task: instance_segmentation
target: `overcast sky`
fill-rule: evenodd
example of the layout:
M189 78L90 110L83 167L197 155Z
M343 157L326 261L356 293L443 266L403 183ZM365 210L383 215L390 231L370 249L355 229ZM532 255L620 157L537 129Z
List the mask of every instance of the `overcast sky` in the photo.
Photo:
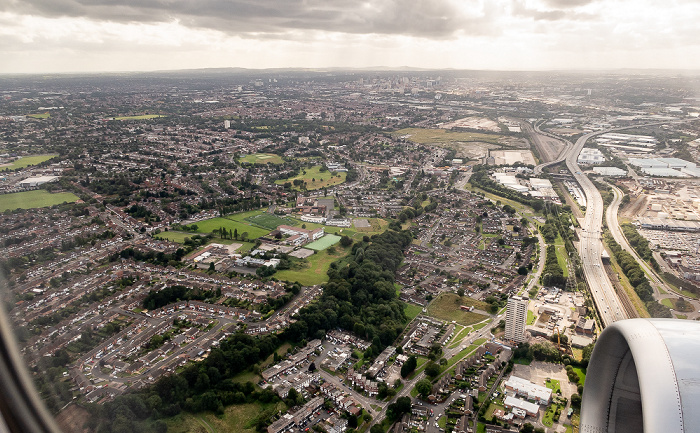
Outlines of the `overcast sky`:
M635 68L700 69L700 2L696 0L303 0L31 0L0 0L0 73L37 72L129 71L221 67L269 68L278 67L367 67L371 66L517 70Z

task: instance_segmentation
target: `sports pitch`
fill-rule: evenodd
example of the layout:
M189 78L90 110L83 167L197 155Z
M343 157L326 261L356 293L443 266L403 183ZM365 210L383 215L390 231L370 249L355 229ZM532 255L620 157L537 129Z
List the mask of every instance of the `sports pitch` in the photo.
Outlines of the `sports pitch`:
M244 162L256 164L265 164L269 163L274 164L281 164L284 162L280 156L274 154L270 154L264 153L266 154L254 154L248 155L239 159L240 162Z
M256 225L267 229L272 230L276 229L279 225L295 225L296 221L290 218L283 218L273 214L267 213L263 213L256 215L245 218L245 220L250 222Z
M0 213L6 210L23 209L29 209L47 207L68 202L74 202L79 199L76 195L66 192L52 194L44 190L29 191L0 195Z
M317 251L321 251L326 249L340 241L341 237L336 235L327 234L321 238L309 244L305 245L305 248L311 249Z
M44 155L37 155L25 156L20 158L5 166L0 166L0 170L5 169L14 170L24 168L29 166L36 165L49 160L59 155L57 154L46 154Z

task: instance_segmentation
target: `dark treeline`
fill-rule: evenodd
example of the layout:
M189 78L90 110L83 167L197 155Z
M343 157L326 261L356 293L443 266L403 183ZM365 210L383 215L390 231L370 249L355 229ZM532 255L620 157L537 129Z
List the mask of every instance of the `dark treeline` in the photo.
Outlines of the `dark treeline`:
M382 234L373 236L370 243L364 242L356 243L347 257L332 264L328 272L329 280L319 301L300 311L298 320L287 329L288 338L297 340L304 335L315 338L322 337L327 330L339 327L355 333L373 343L365 354L370 358L377 355L385 347L393 342L402 330L406 320L402 305L396 296L394 285L394 276L403 258L403 249L410 244L412 238L409 232L388 230Z
M543 269L541 283L545 286L555 286L561 288L565 287L567 279L563 274L563 270L559 264L556 252L556 246L552 245L548 245L546 249L546 257L544 271Z
M614 241L610 235L606 235L608 244L617 262L637 294L644 303L647 310L652 317L658 317L671 318L672 315L668 307L661 304L653 299L653 290L644 272L634 257L628 252L623 249L618 243Z
M155 291L151 290L144 300L143 305L144 308L150 310L156 309L178 301L189 300L197 300L201 301L216 296L216 293L213 291L197 289L193 289L180 285L176 285L167 287L159 291Z
M650 250L648 240L639 234L636 229L632 224L627 223L620 226L627 240L641 258L646 261L657 271L659 270L659 265L653 257L651 249Z

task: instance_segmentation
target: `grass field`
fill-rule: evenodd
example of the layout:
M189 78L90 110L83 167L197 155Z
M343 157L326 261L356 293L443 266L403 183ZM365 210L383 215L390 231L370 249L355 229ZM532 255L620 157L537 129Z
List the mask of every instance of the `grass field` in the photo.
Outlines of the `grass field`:
M179 243L184 243L185 238L190 238L197 233L191 233L175 231L169 231L165 232L162 232L156 235L154 233L154 238L157 238L161 239Z
M341 236L331 235L333 234L328 234L317 240L306 245L304 247L315 251L322 251L337 243L341 240Z
M537 317L532 311L528 310L527 315L527 325L532 325L535 321Z
M212 413L208 412L195 414L191 414L184 412L174 417L166 419L169 433L184 433L188 432L195 433L254 433L256 430L253 424L254 419L265 411L272 411L281 410L283 413L286 409L284 403L278 402L264 405L260 403L233 405L226 408L223 416L218 417Z
M501 136L493 134L489 134L468 132L460 132L442 129L405 128L391 133L395 137L406 136L411 141L422 144L427 144L438 143L443 144L459 142L485 142L499 145L498 140Z
M564 247L564 242L560 235L558 235L555 241L555 246L557 258L559 264L562 269L564 277L568 277L568 273L567 258L568 257L565 246Z
M350 247L346 249L338 248L334 254L329 254L326 252L319 252L305 259L305 266L300 269L293 269L277 271L274 275L275 278L292 282L298 282L303 285L307 286L321 284L328 281L328 277L327 272L332 262L346 255Z
M144 120L163 117L167 117L163 115L150 114L145 115L125 116L114 117L114 120L122 121L125 120Z
M460 327L461 329L455 334L450 343L448 347L450 348L454 348L458 346L462 343L460 342L474 329L471 327Z
M296 225L296 220L288 217L280 217L276 215L265 212L245 218L245 220L269 230L274 230L280 225Z
M302 172L298 175L287 179L274 181L277 184L283 184L287 182L293 183L294 180L301 180L305 182L307 190L315 190L343 183L346 179L347 173L341 172L334 174L327 170L323 172L320 171L322 166L318 165L310 168L302 169ZM299 190L300 188L294 185L292 189Z
M48 112L46 112L44 113L28 114L27 117L35 118L36 119L45 119L50 117L50 113Z
M198 233L193 233L174 231L168 231L166 232L162 232L158 234L154 234L154 238L167 240L179 243L184 244L186 238L190 238L194 235L200 234ZM238 241L227 239L222 239L214 237L210 243L230 244L235 243L239 243L244 244L236 251L241 252L248 251L255 245L250 242L246 242Z
M216 229L223 227L229 230L237 230L239 237L245 232L248 233L248 239L255 239L261 236L268 234L270 230L265 229L248 224L244 222L237 221L228 217L218 217L211 219L197 222L198 230L199 233L211 233Z
M274 164L282 164L283 162L282 158L278 155L266 153L260 154L253 154L244 156L246 157L239 158L239 162L245 162L255 164L265 164L269 163Z
M469 346L459 352L450 359L445 367L443 371L447 371L452 368L455 364L468 355L475 351L480 346L486 342L487 340L483 338L476 340Z
M553 393L557 393L557 391L561 392L560 383L558 380L552 379L548 379L545 384L547 388L551 389Z
M585 383L586 377L586 373L582 368L578 367L573 367L573 371L576 372L579 378L579 379L578 383L582 385L586 384Z
M23 209L29 209L47 207L66 202L74 202L79 199L76 195L66 192L52 194L44 190L35 190L30 191L0 195L0 213L6 210Z
M428 315L443 320L450 322L454 320L458 323L466 326L474 324L483 320L487 317L477 313L464 311L459 308L463 305L468 306L473 306L478 309L483 309L488 308L484 302L475 300L464 296L460 299L459 296L453 293L443 293L432 301L428 307Z
M27 167L28 166L36 165L55 157L59 154L44 154L42 155L35 155L22 157L6 166L0 166L0 170L4 169L15 170Z
M420 306L415 304L408 303L404 303L404 312L409 321L413 320L414 318L422 312L423 307Z

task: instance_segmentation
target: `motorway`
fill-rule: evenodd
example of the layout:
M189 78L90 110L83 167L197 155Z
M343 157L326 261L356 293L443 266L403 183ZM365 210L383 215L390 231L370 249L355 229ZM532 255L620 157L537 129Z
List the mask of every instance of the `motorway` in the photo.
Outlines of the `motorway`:
M591 293L604 327L616 321L628 318L616 293L613 285L603 267L601 255L603 251L602 236L602 223L604 204L600 193L587 176L583 174L577 162L578 156L588 140L593 136L608 132L610 130L592 132L582 136L573 145L569 142L553 135L540 130L536 123L533 129L535 133L558 139L565 143L566 147L555 160L536 165L534 172L538 176L545 167L557 164L565 161L567 167L581 187L586 197L586 211L580 234L579 253L584 273Z
M594 136L609 131L600 131L586 134L579 138L574 145L566 154L566 163L567 167L579 184L586 197L587 207L580 234L579 253L584 272L593 298L604 326L628 317L602 264L602 254L604 250L602 242L602 222L604 206L602 196L590 179L583 174L577 162L578 155L588 139Z

